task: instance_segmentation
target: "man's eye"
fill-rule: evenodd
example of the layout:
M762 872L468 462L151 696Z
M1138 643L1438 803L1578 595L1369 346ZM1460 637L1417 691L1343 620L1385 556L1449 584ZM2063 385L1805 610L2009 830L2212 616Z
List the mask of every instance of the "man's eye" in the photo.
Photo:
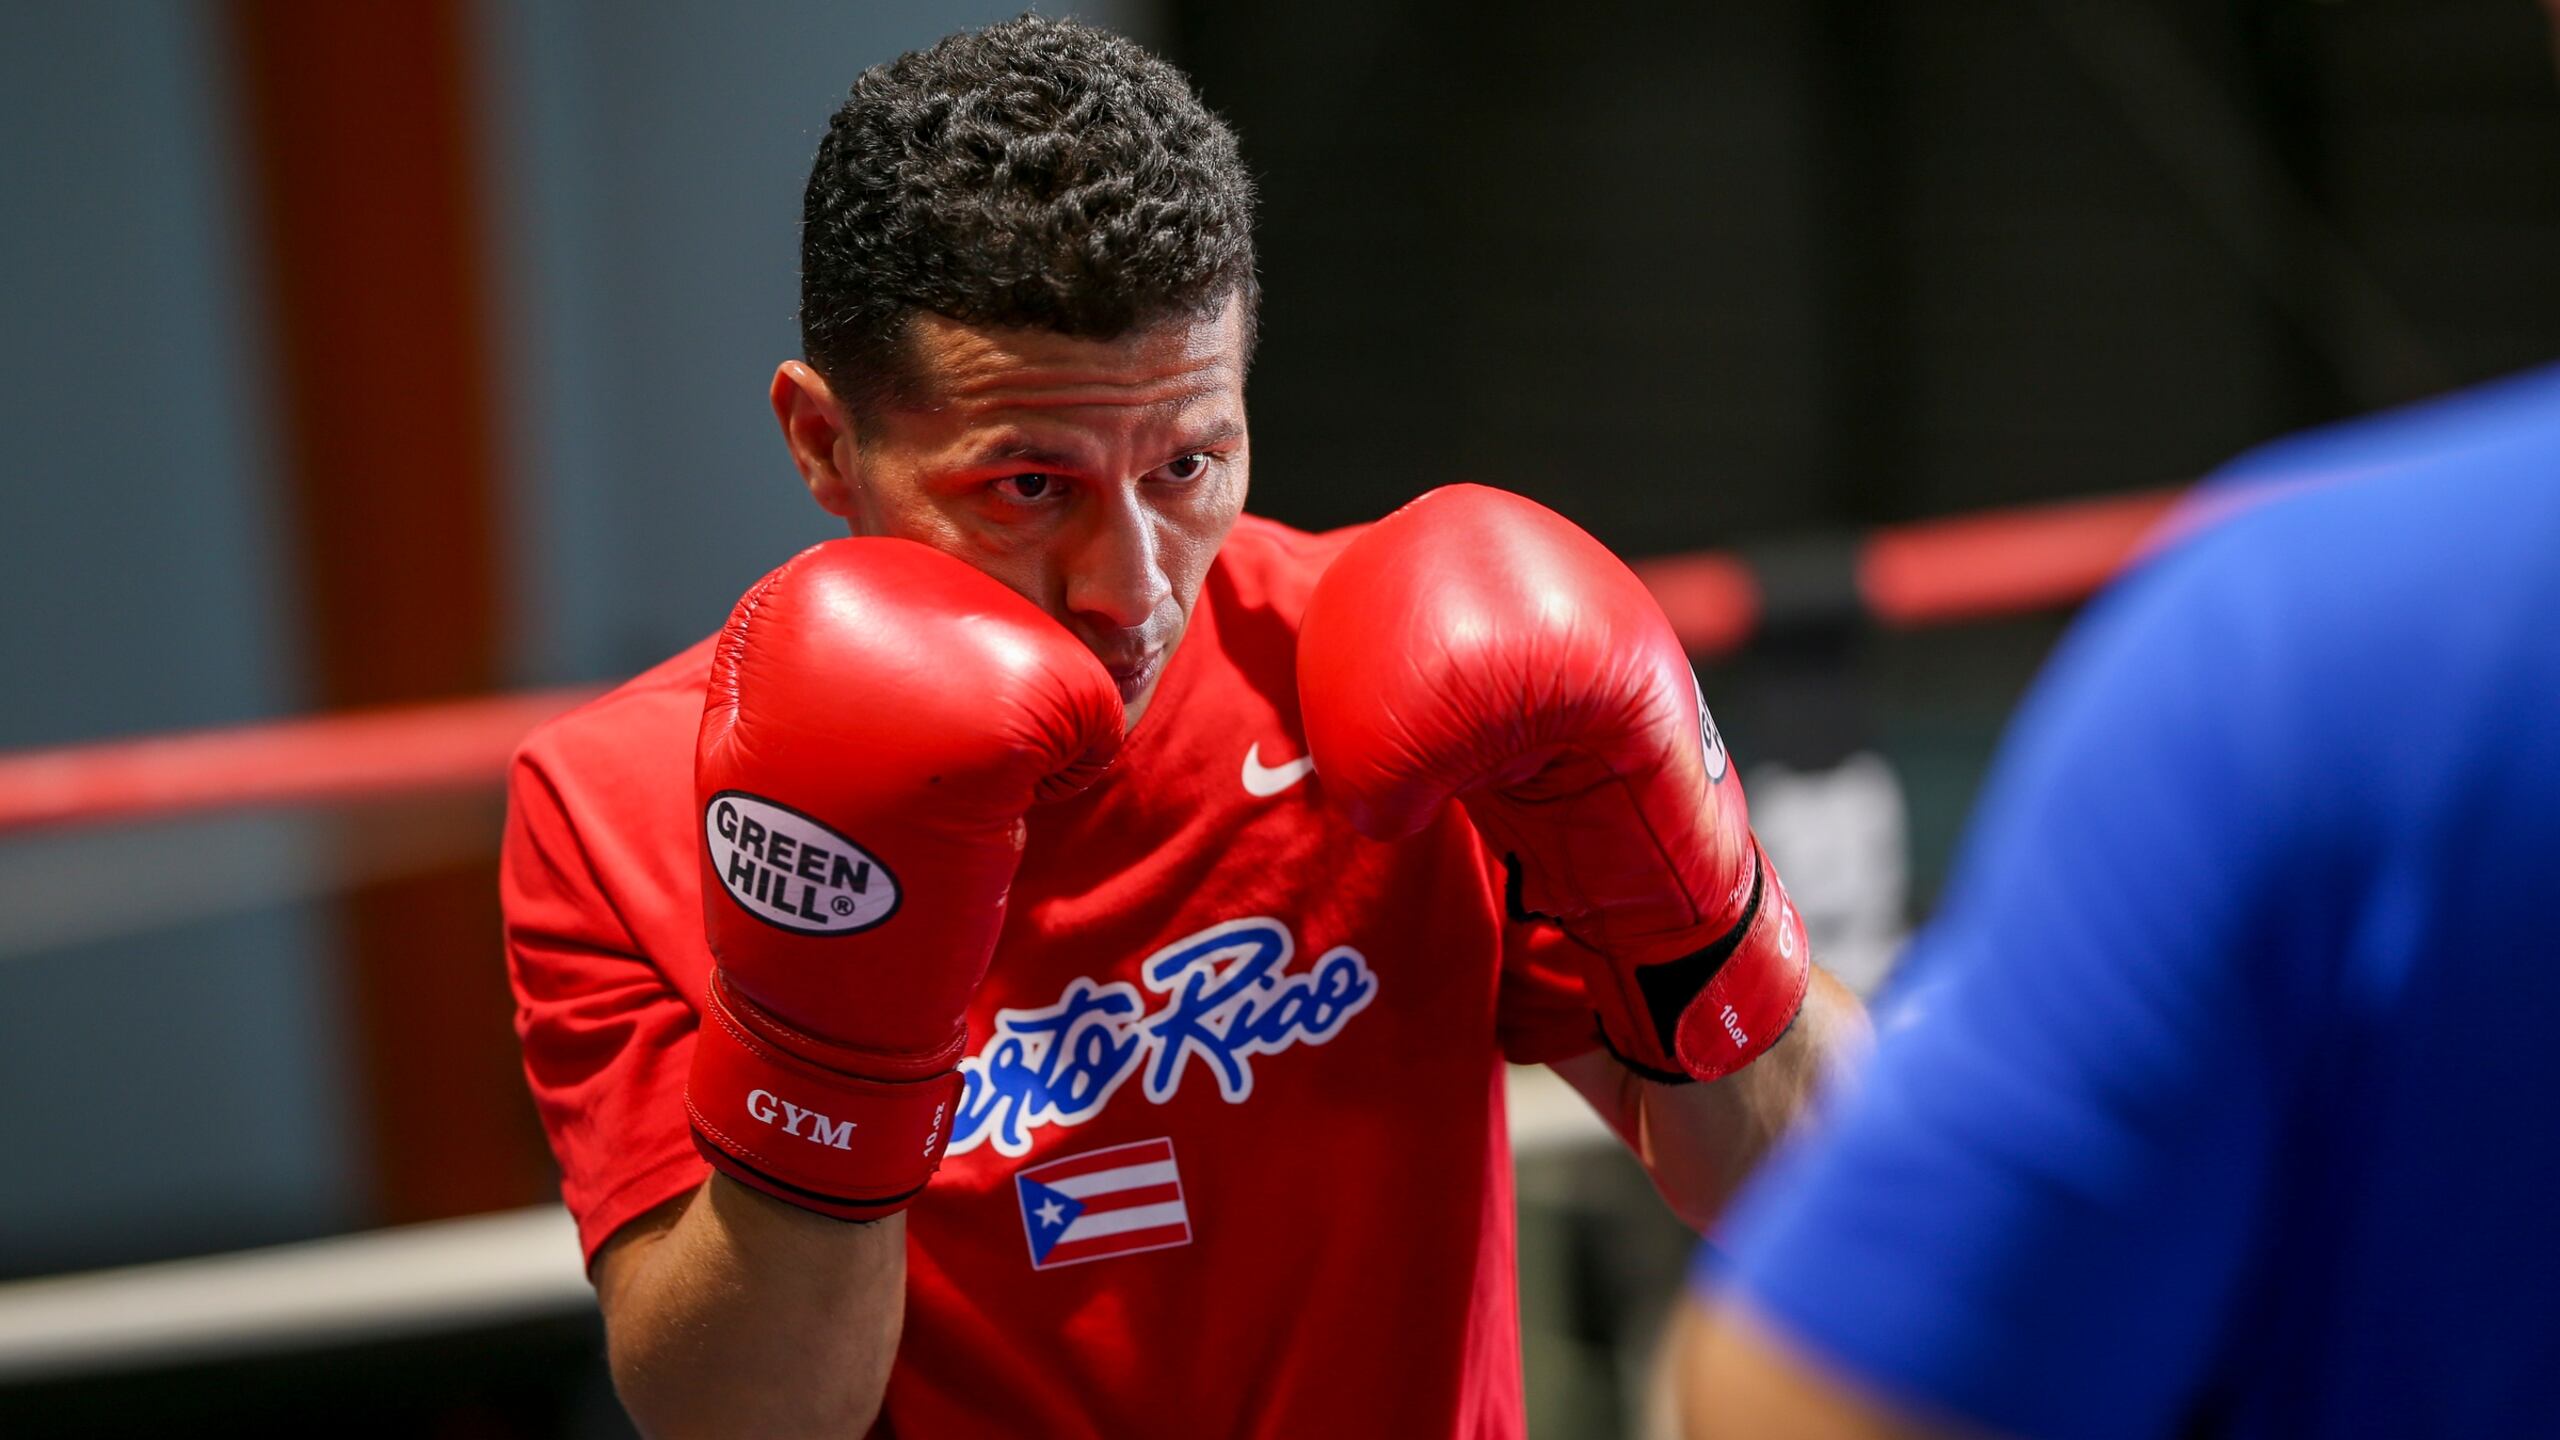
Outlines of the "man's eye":
M1007 498L1023 502L1042 500L1054 491L1056 483L1051 475L1031 473L1005 477L996 482L996 488Z
M1211 458L1205 453L1196 453L1184 456L1161 467L1157 473L1162 478L1177 482L1188 482L1200 478L1206 470Z

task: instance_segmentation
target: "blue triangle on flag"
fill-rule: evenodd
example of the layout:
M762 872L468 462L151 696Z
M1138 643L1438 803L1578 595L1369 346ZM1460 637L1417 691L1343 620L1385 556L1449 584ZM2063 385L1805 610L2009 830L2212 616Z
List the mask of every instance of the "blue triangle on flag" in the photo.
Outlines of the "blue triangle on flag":
M1035 1263L1045 1259L1066 1230L1086 1208L1080 1200L1039 1182L1016 1176L1025 1226Z

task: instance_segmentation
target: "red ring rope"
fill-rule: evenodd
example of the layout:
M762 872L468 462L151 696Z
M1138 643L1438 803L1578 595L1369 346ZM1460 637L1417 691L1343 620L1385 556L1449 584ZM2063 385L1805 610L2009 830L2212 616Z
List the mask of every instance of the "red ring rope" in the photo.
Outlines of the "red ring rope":
M594 695L592 689L564 689L306 718L273 723L0 755L0 834L40 827L231 808L408 795L487 786L501 774L514 748L534 726Z
M259 806L415 795L490 786L528 730L596 693L590 689L560 689L0 755L0 835L44 827ZM2087 597L2128 561L2179 497L2166 491L2045 505L1883 528L1855 544L1853 605L1869 622L1900 630L2057 608ZM1692 653L1711 656L1734 652L1773 620L1750 562L1732 552L1711 551L1644 561L1637 566Z

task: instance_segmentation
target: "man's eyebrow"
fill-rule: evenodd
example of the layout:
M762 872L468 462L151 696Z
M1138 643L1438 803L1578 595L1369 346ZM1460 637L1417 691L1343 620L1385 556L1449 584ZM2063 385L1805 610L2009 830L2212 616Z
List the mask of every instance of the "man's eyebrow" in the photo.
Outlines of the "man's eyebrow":
M1082 459L1064 451L1048 448L1022 435L999 435L971 452L963 467L977 470L993 465L1020 464L1043 470L1075 472L1085 468ZM1228 445L1242 438L1245 432L1242 424L1230 421L1182 437L1176 454L1187 454Z
M1046 448L1023 436L1003 436L972 452L966 464L972 468L998 464L1021 463L1047 470L1075 470L1081 468L1077 458L1063 452Z
M1183 453L1211 449L1232 443L1242 438L1245 432L1241 424L1230 421L1218 424L1207 430L1186 436L1183 442Z

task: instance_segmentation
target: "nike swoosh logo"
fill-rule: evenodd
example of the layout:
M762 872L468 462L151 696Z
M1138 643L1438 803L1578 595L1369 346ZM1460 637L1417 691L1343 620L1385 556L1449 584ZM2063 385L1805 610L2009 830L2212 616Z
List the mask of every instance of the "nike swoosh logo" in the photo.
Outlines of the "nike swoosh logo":
M1303 757L1275 766L1266 766L1260 760L1258 742L1249 748L1243 764L1242 781L1245 790L1255 797L1266 798L1279 794L1307 777L1315 769L1312 757Z

